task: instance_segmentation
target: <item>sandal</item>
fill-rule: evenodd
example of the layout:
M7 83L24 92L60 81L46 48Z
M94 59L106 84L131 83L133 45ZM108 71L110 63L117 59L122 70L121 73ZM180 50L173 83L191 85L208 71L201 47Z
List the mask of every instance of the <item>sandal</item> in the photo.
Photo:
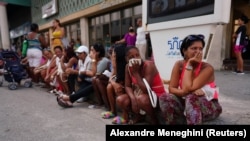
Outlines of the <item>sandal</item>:
M109 111L101 113L102 117L102 118L107 119L109 119L115 117L114 113Z
M57 99L58 105L59 105L64 108L68 108L73 107L73 104L66 101L65 101L58 96Z
M112 123L115 124L121 125L122 124L126 124L127 123L125 119L119 116L115 116L117 117L113 118Z

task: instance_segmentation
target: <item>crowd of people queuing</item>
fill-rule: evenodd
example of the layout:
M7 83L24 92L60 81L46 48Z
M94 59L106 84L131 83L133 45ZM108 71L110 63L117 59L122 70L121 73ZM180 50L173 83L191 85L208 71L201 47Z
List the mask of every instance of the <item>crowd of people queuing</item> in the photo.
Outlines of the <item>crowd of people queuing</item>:
M27 51L27 55L23 60L27 60L29 67L29 73L34 83L43 82L49 93L55 94L58 105L64 108L73 107L74 103L88 99L92 94L95 102L92 108L103 107L106 109L100 114L100 118L111 119L113 124L135 124L139 122L146 121L150 124L156 125L157 124L201 124L205 121L215 119L221 114L222 110L218 98L218 93L216 90L215 80L213 67L207 63L202 62L202 51L205 45L204 36L200 35L190 35L185 38L181 46L180 51L184 59L177 61L173 68L172 74L170 80L162 79L156 66L153 61L145 58L145 49L142 49L146 43L141 37L137 38L137 34L133 27L129 27L129 32L119 41L112 45L108 48L99 43L94 44L88 47L79 43L75 49L75 42L71 41L67 47L63 44L64 33L64 29L62 28L59 20L53 20L53 29L50 48L44 37L38 33L38 24L31 24L31 32L28 34L27 39L29 46ZM150 100L147 89L142 79L147 81L152 89L157 94L157 106L153 107ZM145 37L145 33L141 27L141 19L138 20L140 35ZM168 91L164 86L165 82L170 86ZM212 98L207 96L212 91ZM143 50L143 54L139 51Z

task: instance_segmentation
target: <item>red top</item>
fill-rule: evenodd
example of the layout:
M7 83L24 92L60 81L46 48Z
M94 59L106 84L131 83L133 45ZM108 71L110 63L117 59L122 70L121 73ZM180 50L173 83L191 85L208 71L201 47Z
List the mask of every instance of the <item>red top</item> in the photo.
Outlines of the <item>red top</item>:
M184 74L184 72L186 67L186 63L185 63L182 70L181 77L180 76L179 85L181 89L182 87L182 82ZM201 68L202 62L200 63L199 64L196 70L195 71L195 77L198 76L199 73ZM207 84L208 85L212 88L216 88L216 85L214 81ZM214 93L214 97L213 95L214 99L218 99L218 93L216 90Z
M166 93L162 80L160 76L159 72L154 76L152 86L151 84L151 89L155 92L158 97L165 93ZM137 84L137 81L135 77L134 78L130 72L132 68L131 67L127 67L129 68L128 70L130 74L131 79L133 84ZM144 69L147 64L147 62L151 62L149 61L144 61L143 67L143 71L144 73Z

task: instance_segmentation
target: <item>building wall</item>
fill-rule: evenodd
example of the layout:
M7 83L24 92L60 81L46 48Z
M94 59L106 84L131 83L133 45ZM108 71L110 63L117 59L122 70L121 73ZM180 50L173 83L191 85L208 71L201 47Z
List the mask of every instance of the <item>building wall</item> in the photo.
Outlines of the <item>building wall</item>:
M32 22L38 23L40 25L46 24L56 18L59 19L60 19L63 17L68 16L74 13L82 10L97 4L102 2L104 0L57 0L58 4L58 13L52 16L45 19L42 19L42 7L46 4L52 0L32 0L31 3Z
M39 28L41 32L47 32L51 26L51 21L54 19L59 19L61 23L64 27L66 31L66 36L70 41L73 37L75 40L80 36L81 43L89 46L89 39L90 41L89 34L89 29L91 20L90 19L96 16L105 14L106 13L110 13L114 11L118 11L127 7L133 6L136 5L141 4L142 0L74 0L70 1L64 0L58 0L58 13L55 14L47 18L43 19L42 16L42 7L49 2L51 1L47 0L32 0L31 13L32 11L32 22L38 23L39 24ZM78 25L80 26L75 26Z

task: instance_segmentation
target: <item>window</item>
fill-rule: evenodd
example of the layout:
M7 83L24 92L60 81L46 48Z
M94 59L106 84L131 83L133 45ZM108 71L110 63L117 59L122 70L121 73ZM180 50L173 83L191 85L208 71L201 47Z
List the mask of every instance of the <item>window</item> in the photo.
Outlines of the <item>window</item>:
M214 0L148 0L148 8L149 10L147 14L148 14L148 23L154 23L166 21L174 20L192 17L206 15L215 13L214 12Z
M133 9L133 14L136 15L142 15L142 5L138 5L140 6L135 6Z

